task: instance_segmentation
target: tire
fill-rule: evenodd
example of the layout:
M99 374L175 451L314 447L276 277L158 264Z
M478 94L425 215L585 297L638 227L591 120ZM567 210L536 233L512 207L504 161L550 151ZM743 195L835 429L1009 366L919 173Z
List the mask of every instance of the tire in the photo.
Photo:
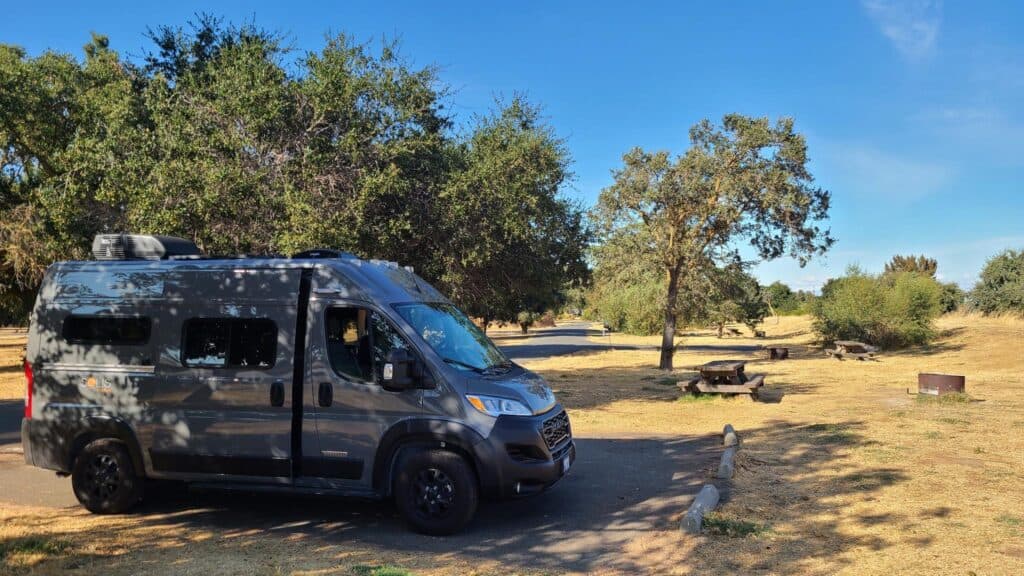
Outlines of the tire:
M399 461L393 490L396 505L403 517L414 531L431 535L449 535L459 531L469 523L474 515L478 504L479 492L476 477L471 467L460 455L444 450L418 450L404 455Z
M143 491L143 478L137 476L128 450L122 442L112 439L99 439L88 444L81 452L75 460L72 471L72 485L76 497L85 508L94 513L103 514L115 514L128 511L141 499Z

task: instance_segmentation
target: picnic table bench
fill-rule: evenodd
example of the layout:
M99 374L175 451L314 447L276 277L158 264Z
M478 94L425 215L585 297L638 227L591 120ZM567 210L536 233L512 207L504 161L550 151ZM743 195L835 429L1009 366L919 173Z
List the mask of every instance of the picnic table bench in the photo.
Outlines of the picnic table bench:
M789 358L789 348L784 346L764 346L763 348L768 354L769 359L774 360L783 360Z
M724 360L710 362L699 367L699 374L685 382L678 382L677 385L682 392L692 393L750 394L752 398L757 399L758 389L764 385L764 375L749 376L744 373L745 362L741 361Z
M875 347L861 342L855 341L838 340L834 342L836 349L828 349L825 351L826 355L842 360L845 357L850 357L859 360L867 360L874 359L874 354L879 350Z

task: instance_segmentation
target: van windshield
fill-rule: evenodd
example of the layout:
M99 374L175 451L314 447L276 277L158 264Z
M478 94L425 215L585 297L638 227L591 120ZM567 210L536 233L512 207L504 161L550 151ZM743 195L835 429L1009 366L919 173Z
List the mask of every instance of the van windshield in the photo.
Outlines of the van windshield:
M399 314L445 362L460 369L482 372L487 372L510 367L511 364L486 335L463 313L453 305L442 303L408 303L393 306Z

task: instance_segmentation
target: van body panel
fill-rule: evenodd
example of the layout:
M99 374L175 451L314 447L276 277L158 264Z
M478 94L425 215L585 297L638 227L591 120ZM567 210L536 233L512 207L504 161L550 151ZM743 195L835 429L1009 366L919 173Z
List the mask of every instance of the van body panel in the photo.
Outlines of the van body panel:
M32 415L21 423L26 463L68 473L76 453L93 437L115 437L128 445L138 473L148 477L184 480L201 484L369 496L388 496L397 459L407 447L423 446L455 450L470 460L485 495L504 497L539 491L556 482L570 467L576 453L564 412L541 377L517 366L491 373L478 373L448 363L402 317L394 306L408 303L450 304L449 300L413 272L390 263L341 257L321 259L255 258L60 262L47 269L31 317L27 353L35 378ZM422 370L425 389L388 390L383 371L393 348L404 347ZM514 399L527 406L533 416L490 416L470 406L467 393ZM545 436L552 423L564 421L565 435L549 446Z

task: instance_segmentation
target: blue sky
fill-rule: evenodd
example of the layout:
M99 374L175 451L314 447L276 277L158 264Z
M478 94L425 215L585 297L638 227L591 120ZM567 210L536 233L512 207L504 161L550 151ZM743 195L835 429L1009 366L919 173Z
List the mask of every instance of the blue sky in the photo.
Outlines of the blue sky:
M285 32L298 50L316 50L327 33L345 32L365 41L398 36L406 56L417 65L439 65L442 79L455 89L449 105L460 121L487 110L496 97L521 92L543 106L547 117L572 150L576 178L567 194L591 205L629 147L684 151L689 126L703 117L720 118L725 112L792 117L809 141L812 169L820 185L834 192L831 226L838 241L830 254L802 269L789 259L762 264L756 270L763 283L781 279L796 288L815 288L853 263L875 271L894 253L923 253L938 259L940 276L969 288L986 258L1005 248L1024 246L1024 3L872 0L841 2L518 2L257 2L166 2L147 7L144 2L7 3L0 21L0 41L25 46L33 55L49 48L79 54L90 30L110 35L113 48L127 55L142 53L146 25L183 24L199 10Z

